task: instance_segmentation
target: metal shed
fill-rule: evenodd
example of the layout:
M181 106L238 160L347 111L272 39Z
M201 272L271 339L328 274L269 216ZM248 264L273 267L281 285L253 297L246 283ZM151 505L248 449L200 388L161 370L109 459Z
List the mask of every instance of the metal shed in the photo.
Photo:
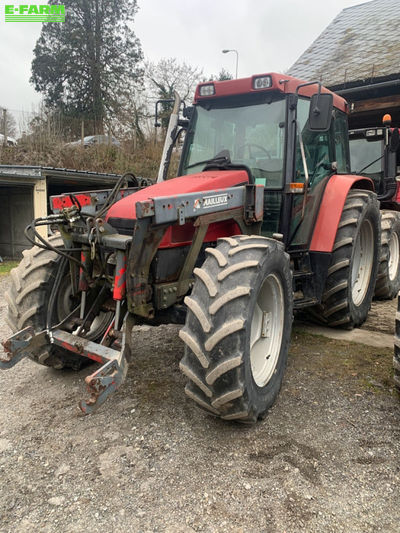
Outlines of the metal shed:
M15 258L20 257L22 250L30 246L24 235L24 229L33 219L47 214L49 196L66 192L72 192L80 190L104 189L112 187L120 176L116 174L110 174L49 167L31 166L0 165L0 257ZM42 228L44 237L46 229Z

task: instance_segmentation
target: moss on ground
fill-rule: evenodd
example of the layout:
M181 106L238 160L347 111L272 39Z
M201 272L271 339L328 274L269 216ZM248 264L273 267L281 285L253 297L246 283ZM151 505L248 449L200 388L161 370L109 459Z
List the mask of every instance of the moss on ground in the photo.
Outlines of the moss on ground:
M328 376L335 379L352 383L356 389L362 392L367 390L377 393L393 393L393 371L392 366L393 350L384 347L380 348L356 343L335 340L305 332L295 327L292 334L292 343L290 351L290 355L294 360L295 365L299 364L308 371L321 377Z
M1 263L0 264L0 276L3 275L9 274L10 270L15 267L19 264L19 261L6 261Z

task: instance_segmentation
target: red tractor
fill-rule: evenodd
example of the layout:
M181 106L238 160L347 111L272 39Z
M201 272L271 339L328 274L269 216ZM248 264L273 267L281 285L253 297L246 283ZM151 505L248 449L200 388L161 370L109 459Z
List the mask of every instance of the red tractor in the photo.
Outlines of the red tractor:
M391 116L386 114L383 118L383 126L359 129L349 131L351 164L353 170L372 179L380 201L381 209L381 251L379 267L375 290L375 299L392 299L398 295L400 288L400 184L397 180L400 174L400 150L399 129L391 127ZM393 362L395 387L400 391L400 296L398 302L398 312L396 316L394 356Z
M380 203L381 211L382 245L379 268L375 291L375 299L391 299L397 296L400 289L400 184L396 179L400 172L400 152L399 129L390 127L391 123L391 115L385 115L383 119L383 126L351 130L349 132L351 167L353 172L372 178Z
M230 81L201 83L197 88L193 107L185 110L183 119L178 118L179 100L173 111L157 184L143 187L133 175L122 177L112 191L86 192L51 198L53 215L34 220L26 232L34 247L26 252L20 265L11 272L12 285L6 296L9 305L8 322L16 333L3 344L8 355L0 364L7 369L25 356L47 366L78 368L90 359L103 365L86 379L91 396L79 406L88 414L123 382L129 362L140 347L131 345L133 324L185 323L179 334L186 347L180 368L188 380L185 393L203 409L224 419L251 422L263 417L278 395L287 361L294 310L312 308L326 325L350 328L363 324L369 311L378 270L381 238L379 204L372 179L351 174L346 101L322 87L318 82L307 83L282 74L271 73ZM177 178L166 180L171 150L181 128L187 130ZM46 240L38 230L40 226L58 224L59 235ZM134 187L127 187L130 178Z

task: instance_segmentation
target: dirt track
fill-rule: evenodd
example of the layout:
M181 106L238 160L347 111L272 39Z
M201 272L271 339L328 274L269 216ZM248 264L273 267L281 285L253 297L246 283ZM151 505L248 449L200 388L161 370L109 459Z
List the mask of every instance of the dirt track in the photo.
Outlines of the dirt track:
M85 417L77 416L76 401L85 395L83 380L88 371L61 373L24 361L11 370L0 373L0 532L85 532L93 530L123 532L155 531L182 532L199 531L288 532L347 532L399 532L400 502L400 404L391 382L391 351L357 344L348 344L302 333L299 329L293 334L291 355L283 389L277 403L263 423L247 427L214 420L197 409L183 394L184 380L177 369L182 350L177 326L143 327L135 333L143 346L130 370L124 387L108 401L96 415ZM372 311L369 327L389 331L388 320L393 324L394 304L377 304ZM4 322L4 299L0 299L1 338L9 334ZM0 291L9 281L2 277Z

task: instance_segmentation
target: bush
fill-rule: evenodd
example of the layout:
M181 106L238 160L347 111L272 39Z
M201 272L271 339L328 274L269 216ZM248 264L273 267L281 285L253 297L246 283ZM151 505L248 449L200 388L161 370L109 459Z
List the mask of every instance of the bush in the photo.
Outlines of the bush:
M100 145L84 148L80 146L71 146L49 139L42 143L34 143L30 140L20 141L17 147L0 147L0 164L19 165L34 165L119 174L130 171L136 175L156 179L163 148L163 142L154 143L154 139L147 140L135 147L132 142L124 142L120 148L114 146ZM170 176L176 175L178 155L174 153Z

